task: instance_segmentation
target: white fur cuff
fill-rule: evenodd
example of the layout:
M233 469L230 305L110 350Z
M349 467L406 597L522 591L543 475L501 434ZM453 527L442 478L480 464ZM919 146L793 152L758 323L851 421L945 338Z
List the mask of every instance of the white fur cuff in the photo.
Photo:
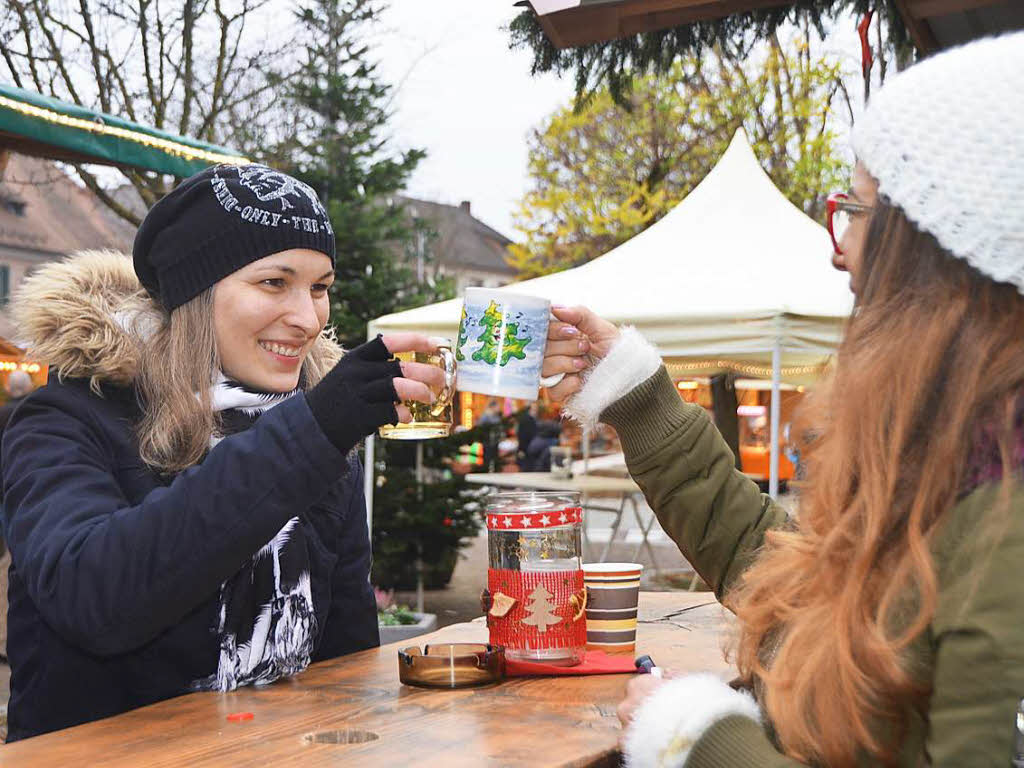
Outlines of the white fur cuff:
M656 690L639 708L626 733L624 758L626 768L678 768L684 765L691 748L705 731L715 722L729 715L743 715L761 724L760 708L750 694L735 690L712 674L701 673L670 680Z
M621 329L620 336L604 359L584 375L584 387L566 403L564 409L565 414L580 423L584 428L591 429L595 427L601 414L606 408L653 375L663 362L656 348L633 327L627 326Z

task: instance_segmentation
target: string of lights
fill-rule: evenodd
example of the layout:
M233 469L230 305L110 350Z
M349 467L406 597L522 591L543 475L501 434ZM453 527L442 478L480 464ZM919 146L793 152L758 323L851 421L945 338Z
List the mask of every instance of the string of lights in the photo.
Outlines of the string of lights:
M674 377L684 377L689 372L713 369L733 372L755 377L766 378L771 377L773 372L771 366L758 365L727 360L704 360L688 362L671 363L666 366L670 374ZM799 366L783 366L780 370L781 376L801 376L822 373L826 370L828 363Z
M46 121L54 124L135 142L144 146L157 149L190 160L196 159L211 163L239 164L248 162L246 157L216 152L200 148L126 128L107 125L100 120L90 120L74 117L41 107L23 102L0 95L0 107L10 109L20 114Z
M0 361L0 371L9 372L17 370L21 370L31 374L37 373L41 370L41 366L37 363L22 363L11 361Z

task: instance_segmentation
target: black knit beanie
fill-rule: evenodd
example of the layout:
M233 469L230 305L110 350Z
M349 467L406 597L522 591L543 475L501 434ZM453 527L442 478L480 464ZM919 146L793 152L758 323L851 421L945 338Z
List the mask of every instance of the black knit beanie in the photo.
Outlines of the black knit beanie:
M148 213L137 232L133 249L134 270L145 289L169 311L185 303L223 278L244 266L274 253L295 248L311 249L325 254L335 264L335 239L327 213L313 190L297 179L262 165L218 165L195 174L159 201Z

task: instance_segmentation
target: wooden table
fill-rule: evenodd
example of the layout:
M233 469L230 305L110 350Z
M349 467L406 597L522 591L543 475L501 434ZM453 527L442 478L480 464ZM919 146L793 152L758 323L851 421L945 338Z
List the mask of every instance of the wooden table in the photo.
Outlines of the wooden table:
M620 732L615 710L623 695L628 675L512 679L493 687L450 691L407 687L398 683L397 648L413 644L486 641L487 629L480 620L453 625L410 642L395 644L312 665L304 674L263 687L247 687L228 694L195 693L110 718L0 747L0 765L27 768L46 766L276 766L280 765L439 766L613 766ZM727 678L731 673L720 652L727 615L710 593L669 592L641 594L637 653L649 653L659 665L682 671L712 670ZM317 743L315 734L327 739L346 728L377 734L376 740L353 744ZM229 723L228 714L253 712L253 720Z

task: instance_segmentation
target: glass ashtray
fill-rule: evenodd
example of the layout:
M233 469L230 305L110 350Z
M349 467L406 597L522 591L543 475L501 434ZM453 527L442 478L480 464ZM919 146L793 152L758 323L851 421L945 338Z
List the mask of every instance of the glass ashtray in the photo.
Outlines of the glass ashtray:
M442 688L458 688L492 684L502 681L505 671L505 655L503 647L483 644L429 644L421 648L413 646L398 650L399 675L401 683L408 685Z

